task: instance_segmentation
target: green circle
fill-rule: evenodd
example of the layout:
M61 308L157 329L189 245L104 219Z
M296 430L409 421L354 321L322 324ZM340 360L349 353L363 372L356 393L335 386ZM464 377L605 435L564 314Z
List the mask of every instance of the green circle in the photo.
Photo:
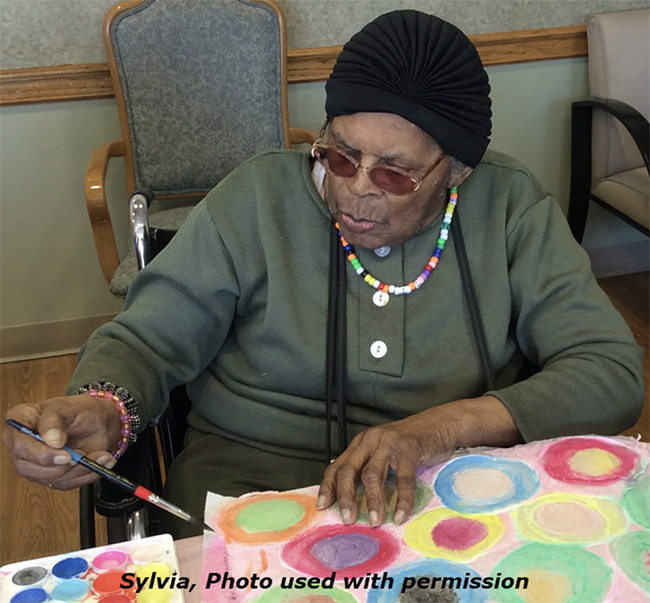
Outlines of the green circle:
M433 495L432 489L416 477L416 489L413 509L411 515L413 517L424 509L432 499ZM386 507L384 523L392 522L394 509L388 508L388 504L393 496L396 489L396 477L395 473L391 471L387 476L384 488ZM357 505L359 509L357 523L369 524L369 515L367 511L361 511L361 506L365 497L363 485L361 483L357 489ZM333 508L338 510L338 504L335 504Z
M621 502L634 522L646 528L650 528L650 507L648 503L650 499L650 474L638 480L636 485L627 489L624 493Z
M648 556L650 553L650 531L646 530L640 530L627 533L612 541L610 545L610 552L620 568L631 581L638 585L646 591L650 590L650 572L648 566Z
M578 546L570 545L554 545L539 543L529 543L513 551L494 567L490 575L496 580L497 574L501 574L500 578L520 576L524 578L529 570L540 569L566 576L571 581L572 591L571 597L564 603L577 603L598 602L603 600L611 585L613 572L603 558ZM525 599L513 588L508 589L500 587L490 590L490 599L502 603L525 603Z
M235 521L236 526L251 533L268 532L279 532L290 528L302 520L305 515L305 507L298 502L291 500L279 498L254 502L243 508L238 514Z
M303 598L315 595L321 595L329 597L338 603L358 603L356 597L350 593L338 587L328 588L317 587L315 588L283 588L279 584L259 595L252 600L256 603L289 603L294 600L299 598Z

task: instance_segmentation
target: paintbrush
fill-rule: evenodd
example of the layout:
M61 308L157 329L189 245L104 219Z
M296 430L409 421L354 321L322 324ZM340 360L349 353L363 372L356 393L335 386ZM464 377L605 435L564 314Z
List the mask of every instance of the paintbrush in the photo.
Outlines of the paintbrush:
M171 503L163 499L143 486L137 485L80 453L67 446L60 448L70 454L73 462L81 465L127 491L135 496L156 506L190 523L198 526L205 530L214 531L210 526ZM7 419L7 423L21 432L34 438L41 442L46 443L41 435L24 425L12 419Z

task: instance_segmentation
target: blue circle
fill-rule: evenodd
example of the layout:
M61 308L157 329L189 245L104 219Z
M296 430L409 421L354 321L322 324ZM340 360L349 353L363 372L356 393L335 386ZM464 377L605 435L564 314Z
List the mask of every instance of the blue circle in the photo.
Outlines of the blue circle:
M445 506L456 511L466 513L487 513L502 510L509 506L517 504L529 498L538 491L540 485L537 474L533 469L523 462L482 455L468 455L451 461L440 470L434 482L434 490ZM456 475L464 470L494 469L504 473L510 478L513 485L512 489L500 495L485 499L460 497L453 488Z
M88 595L90 588L88 583L84 580L76 578L74 579L66 580L57 585L52 592L51 597L54 601L59 601L66 602L78 600L83 600Z
M379 589L372 589L368 592L367 603L393 603L398 601L403 587L403 581L407 578L416 578L424 577L431 578L438 577L449 580L452 584L457 579L462 587L453 589L458 597L459 603L485 603L487 599L487 590L475 587L482 584L483 578L473 569L469 566L440 559L427 559L406 564L387 571L389 577L393 578L392 588ZM450 582L435 584L441 586ZM429 589L424 585L421 589Z
M60 580L75 578L80 576L87 571L89 566L87 561L81 557L72 557L61 560L52 567L52 573L54 577Z
M19 592L11 598L10 603L42 603L48 600L48 594L44 588L30 588Z

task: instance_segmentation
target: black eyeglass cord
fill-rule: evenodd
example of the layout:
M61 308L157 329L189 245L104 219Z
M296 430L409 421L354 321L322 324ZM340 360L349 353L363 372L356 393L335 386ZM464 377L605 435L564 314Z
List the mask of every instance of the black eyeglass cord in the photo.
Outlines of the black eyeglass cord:
M333 392L335 388L338 411L339 443L340 453L344 451L348 445L345 388L346 362L346 260L343 248L339 243L338 230L332 218L330 230L330 268L329 281L326 364L326 382L325 386L326 408L326 465L332 460L331 441L331 424L332 418Z
M330 233L330 257L326 363L326 381L325 386L326 408L326 466L332 460L331 441L331 429L333 393L335 387L338 406L339 445L341 454L348 446L345 391L346 359L346 257L342 246L339 241L338 231L332 218ZM495 377L467 256L457 206L451 226L451 231L458 260L461 281L476 345L487 390L495 389Z

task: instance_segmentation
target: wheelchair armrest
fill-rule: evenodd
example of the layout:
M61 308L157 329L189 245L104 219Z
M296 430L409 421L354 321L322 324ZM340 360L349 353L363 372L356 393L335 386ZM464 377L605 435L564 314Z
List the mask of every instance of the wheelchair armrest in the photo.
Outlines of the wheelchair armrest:
M119 258L105 192L105 179L109 161L113 157L125 155L125 146L123 140L116 140L99 147L92 152L84 179L84 190L86 205L92 228L95 243L103 275L109 284L112 277L119 264Z
M137 442L131 444L115 466L113 471L137 485L143 486L157 493L161 493L162 481L158 459L155 454L156 446L154 428L151 427L139 434ZM121 517L144 506L145 502L121 488L102 478L95 483L94 494L95 507L98 513L107 517Z

